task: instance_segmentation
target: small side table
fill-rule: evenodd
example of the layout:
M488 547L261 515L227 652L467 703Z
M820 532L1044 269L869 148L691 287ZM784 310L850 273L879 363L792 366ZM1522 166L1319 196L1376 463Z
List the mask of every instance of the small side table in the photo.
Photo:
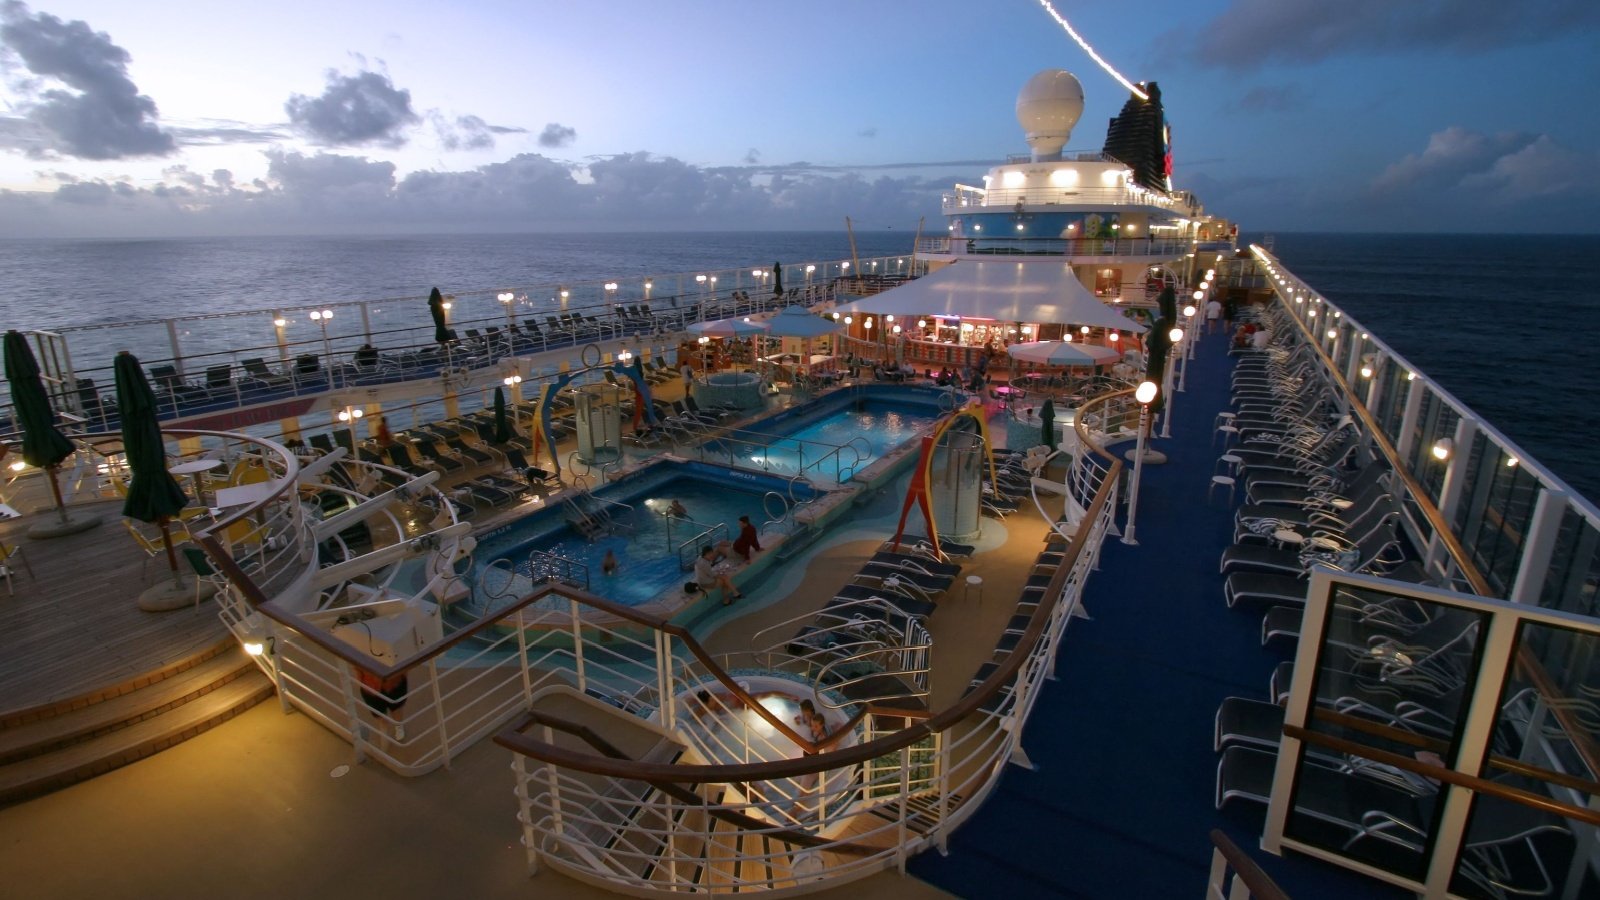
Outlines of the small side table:
M978 603L982 603L983 578L976 575L970 575L966 577L965 598L969 603L975 591L977 594Z
M1297 548L1303 544L1305 538L1294 530L1286 529L1274 530L1271 536L1272 541L1284 548L1288 549Z

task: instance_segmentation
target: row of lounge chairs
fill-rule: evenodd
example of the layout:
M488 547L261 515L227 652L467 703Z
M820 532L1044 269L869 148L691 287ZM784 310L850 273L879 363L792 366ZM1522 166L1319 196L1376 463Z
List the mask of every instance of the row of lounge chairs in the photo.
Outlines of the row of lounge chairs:
M895 647L914 647L927 642L924 621L935 611L937 599L948 591L960 574L960 565L928 555L914 540L898 548L886 542L787 644L787 653L813 667L813 676L823 676L822 687L832 688L851 701L892 708L922 708L926 684L907 684L904 673L887 672L872 656L874 651Z
M1239 610L1265 608L1261 639L1266 647L1292 653L1299 639L1309 572L1317 564L1418 582L1427 578L1424 568L1407 554L1391 474L1381 462L1358 460L1355 428L1347 418L1330 418L1332 406L1303 350L1271 345L1263 351L1243 353L1233 377L1239 465L1246 485L1246 502L1235 514L1234 542L1219 561L1227 604ZM1408 756L1425 746L1449 751L1480 634L1478 616L1394 597L1342 591L1336 597L1325 631L1313 704L1326 728L1341 715L1372 724L1360 737L1364 744ZM1293 827L1297 837L1330 846L1370 864L1421 878L1439 793L1438 783L1398 767L1308 744L1294 799ZM1561 819L1481 794L1461 859L1462 893L1472 896L1544 895L1554 888L1543 859L1569 837ZM1294 665L1286 659L1275 668L1266 698L1228 697L1215 718L1214 746L1219 754L1215 802L1219 810L1236 803L1269 803ZM1510 775L1495 779L1537 791L1542 787Z

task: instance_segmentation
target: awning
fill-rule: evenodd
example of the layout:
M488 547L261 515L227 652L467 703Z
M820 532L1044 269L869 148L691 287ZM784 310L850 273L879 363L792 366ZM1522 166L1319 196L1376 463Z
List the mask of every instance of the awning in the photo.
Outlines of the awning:
M1084 287L1067 262L1052 260L959 260L931 274L910 281L882 293L838 306L836 311L917 316L975 317L1004 321L1038 322L1144 332L1147 328L1100 300Z

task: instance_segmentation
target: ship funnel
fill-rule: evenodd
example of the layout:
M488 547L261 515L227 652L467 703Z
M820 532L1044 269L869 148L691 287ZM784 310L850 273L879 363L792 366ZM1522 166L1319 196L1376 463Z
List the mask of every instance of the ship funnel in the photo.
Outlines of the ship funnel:
M1030 79L1019 93L1016 103L1017 118L1024 130L1034 161L1060 160L1062 151L1083 111L1084 101L1083 89L1077 78L1065 70L1052 69L1039 72Z

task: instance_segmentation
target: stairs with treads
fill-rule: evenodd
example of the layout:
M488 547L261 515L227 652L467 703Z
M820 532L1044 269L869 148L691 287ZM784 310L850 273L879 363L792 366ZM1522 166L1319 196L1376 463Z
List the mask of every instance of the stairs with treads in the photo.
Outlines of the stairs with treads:
M231 637L185 659L119 684L40 706L0 713L0 806L19 802L83 781L164 750L224 722L273 695L272 683Z

